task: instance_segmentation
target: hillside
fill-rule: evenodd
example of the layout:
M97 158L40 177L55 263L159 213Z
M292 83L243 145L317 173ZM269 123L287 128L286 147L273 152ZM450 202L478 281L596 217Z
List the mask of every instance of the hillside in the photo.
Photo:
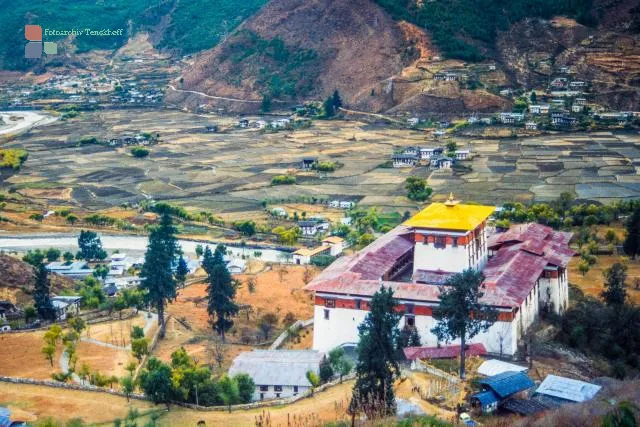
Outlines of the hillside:
M0 26L3 30L0 34L0 69L11 70L41 69L45 65L57 65L74 61L74 54L98 49L115 50L122 46L140 30L151 31L153 46L182 54L188 54L212 47L264 4L267 0L217 0L213 8L207 0L180 1L176 0L107 0L103 1L85 0L68 1L60 0L17 2L10 0L0 0ZM35 24L47 29L60 31L71 30L82 30L123 29L122 35L98 36L81 35L75 36L61 36L43 35L44 41L55 41L59 43L58 55L36 59L24 59L24 24Z
M511 101L496 94L504 87L546 87L553 71L560 66L571 66L577 77L592 83L597 102L614 108L634 109L638 102L637 87L640 40L633 32L636 16L633 2L609 4L603 0L590 8L591 2L579 1L575 6L566 1L533 3L526 0L511 3L505 10L495 2L489 2L486 8L476 5L473 0L461 0L451 3L427 2L415 7L405 2L360 0L349 2L326 0L281 0L270 2L244 24L240 30L216 47L199 55L175 84L177 91L168 91L167 101L192 109L207 104L234 112L256 112L265 96L292 104L312 99L318 100L338 88L350 109L377 112L458 114L468 112L491 112L510 108ZM470 77L464 81L434 81L435 73L452 70ZM557 13L573 16L591 27L570 18L542 19ZM497 66L493 72L487 72L489 63ZM215 97L231 98L235 100L222 100ZM537 66L544 62L548 69Z
M0 300L7 299L20 305L32 303L32 299L31 295L33 291L35 283L35 271L32 266L18 259L8 255L0 254ZM53 294L72 287L73 281L55 274L50 274L51 290Z

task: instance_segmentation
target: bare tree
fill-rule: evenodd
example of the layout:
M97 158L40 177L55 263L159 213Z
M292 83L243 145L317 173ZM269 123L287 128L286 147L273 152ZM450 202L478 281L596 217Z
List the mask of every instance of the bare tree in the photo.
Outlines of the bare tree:
M313 274L311 270L307 264L304 269L303 277L303 281L305 285L309 283L313 277Z
M225 357L228 351L228 345L219 338L215 337L212 343L209 347L209 358L215 362L220 370L224 361Z
M278 274L280 283L282 284L284 280L284 276L289 273L288 272L287 268L283 265L282 264L278 270Z

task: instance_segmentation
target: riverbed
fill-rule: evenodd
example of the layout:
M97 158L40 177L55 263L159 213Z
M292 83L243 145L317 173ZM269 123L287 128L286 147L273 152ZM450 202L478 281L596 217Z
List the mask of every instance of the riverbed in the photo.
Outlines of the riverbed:
M11 252L24 252L28 250L54 248L75 253L78 249L77 241L78 235L69 233L41 233L43 234L0 235L0 251ZM103 248L110 253L117 251L134 256L140 256L145 253L148 240L147 236L116 235L100 234ZM283 262L289 252L284 250L269 248L242 247L238 245L231 245L225 244L232 257L243 257L256 258L266 262ZM217 242L202 242L191 240L178 239L178 242L185 254L194 257L197 245L209 245L212 249L216 246Z

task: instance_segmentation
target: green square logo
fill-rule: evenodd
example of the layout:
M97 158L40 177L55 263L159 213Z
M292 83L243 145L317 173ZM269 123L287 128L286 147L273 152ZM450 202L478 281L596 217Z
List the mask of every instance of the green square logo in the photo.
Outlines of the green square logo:
M44 42L44 53L47 54L57 54L57 43L53 42Z

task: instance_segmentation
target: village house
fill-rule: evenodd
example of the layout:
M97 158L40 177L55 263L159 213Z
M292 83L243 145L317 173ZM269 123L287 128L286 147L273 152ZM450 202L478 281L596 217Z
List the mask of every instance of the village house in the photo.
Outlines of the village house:
M293 252L293 263L297 265L301 265L310 264L314 257L326 255L330 255L331 247L327 245L323 245L312 249L306 248L301 248Z
M304 157L300 162L300 169L305 170L309 170L314 168L318 161L319 160L315 157Z
M83 261L77 261L69 263L62 261L63 262L58 261L49 263L45 266L46 270L52 273L55 273L60 275L77 279L82 279L89 275L93 273L93 269L89 268L87 262Z
M355 202L347 200L346 200L335 199L328 202L328 206L331 208L347 209L351 209L355 206Z
M560 113L553 113L552 116L552 123L556 126L565 127L574 125L576 123L577 119L568 115Z
M534 105L530 105L529 107L529 111L531 114L540 115L545 115L549 113L550 108L548 104L538 104Z
M240 119L237 124L239 128L248 128L249 126L249 120L247 119Z
M302 221L298 222L298 227L300 228L302 235L306 237L310 237L315 236L319 232L323 232L328 231L329 225L326 221L312 220Z
M458 73L452 72L439 72L435 74L434 75L434 79L438 81L457 81L460 77Z
M419 118L416 118L415 117L407 119L407 124L412 127L413 127L418 125L420 121Z
M552 375L548 375L537 388L533 398L546 406L555 408L570 403L581 403L592 399L600 391L601 386L574 379Z
M538 128L537 124L534 122L530 121L525 123L525 129L528 130L537 130Z
M7 300L0 300L0 323L18 319L23 316L23 312L12 303Z
M79 315L80 311L80 305L82 298L81 296L55 296L51 298L51 302L53 306L56 313L56 318L59 320L65 320L70 315L75 316Z
M420 151L420 159L423 160L428 160L435 156L442 155L444 151L444 149L440 147L429 147L425 148L420 148L419 153Z
M512 94L512 90L510 89L503 89L499 91L499 94L502 96L510 96Z
M576 103L574 103L571 108L571 111L574 113L580 113L584 111L584 105L574 104Z
M240 353L234 360L228 372L230 376L245 373L252 378L256 388L253 397L254 401L292 397L304 393L309 390L312 386L307 377L307 372L311 371L318 374L320 363L324 357L324 353L312 350L253 350L253 351Z
M549 85L551 88L560 89L566 87L567 83L567 78L554 78L550 83Z
M575 98L574 103L576 105L581 105L585 106L587 101L586 98Z
M290 125L290 120L286 118L282 118L284 119L279 119L275 120L270 123L270 126L275 129L280 129L285 128Z
M330 247L330 255L335 257L341 255L343 251L346 246L346 243L344 239L338 236L329 236L322 240L322 245Z
M271 210L271 214L274 216L281 217L287 217L287 212L284 208L280 207L275 207Z
M268 123L264 120L257 120L255 123L255 127L258 129L264 129L267 127Z
M420 152L420 148L418 147L417 147L412 146L404 148L402 154L413 156L418 156Z
M492 413L506 401L511 398L535 387L535 383L523 372L508 371L492 376L478 379L477 382L482 387L483 391L471 395L470 400L472 406L478 413Z
M582 88L586 86L586 82L582 81L572 81L569 83L569 87L574 88Z
M414 167L418 161L417 156L409 154L394 154L392 157L392 163L394 168L410 167Z
M444 136L446 133L446 131L440 129L433 132L434 137L436 137L436 138Z
M455 160L465 160L469 159L470 155L470 151L468 150L456 150L454 154L455 154Z
M453 159L447 156L442 155L438 155L431 158L429 164L430 162L430 167L433 169L449 169L452 167L453 163Z
M501 112L499 118L500 116L500 121L504 124L514 124L523 120L524 118L524 114L522 113L506 112Z
M342 256L307 285L306 289L315 292L313 349L326 352L338 346L354 347L358 340L358 326L366 317L372 295L383 286L392 289L397 302L397 309L404 314L398 326L416 328L424 345L428 347L439 346L438 339L431 331L436 322L432 314L439 301L439 286L453 275L469 268L480 270L484 273L483 293L480 302L498 311L498 319L489 329L476 335L469 344L482 344L488 353L511 356L515 354L522 339L543 308L558 313L564 312L568 304L568 280L567 265L574 252L567 246L572 233L560 232L539 224L514 225L505 232L489 234L486 222L496 207L461 204L451 196L446 203L433 203L416 215L355 254Z

